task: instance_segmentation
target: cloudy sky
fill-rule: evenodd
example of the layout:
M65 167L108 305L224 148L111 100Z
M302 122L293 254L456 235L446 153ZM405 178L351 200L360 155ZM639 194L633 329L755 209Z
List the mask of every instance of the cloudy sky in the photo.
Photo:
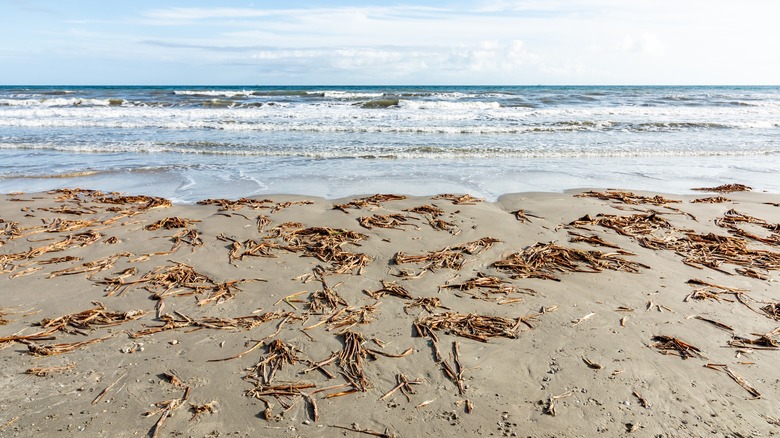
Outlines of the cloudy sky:
M70 0L0 0L0 84L225 84L230 85L473 84L780 84L780 1L773 0L513 0L406 2L382 0L262 1Z

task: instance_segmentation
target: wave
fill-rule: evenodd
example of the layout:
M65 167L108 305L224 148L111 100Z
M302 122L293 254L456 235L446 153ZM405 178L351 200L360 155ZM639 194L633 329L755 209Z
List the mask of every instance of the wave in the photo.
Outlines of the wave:
M369 99L378 99L386 96L386 93L380 92L367 92L345 91L326 91L322 93L324 97L332 98L342 100Z
M239 96L246 97L251 96L253 92L250 90L241 90L237 91L231 90L173 90L174 95L190 96L205 97L235 97Z
M435 109L458 110L475 110L496 109L501 108L501 104L497 102L469 101L422 101L402 100L398 103L402 108L417 109Z
M74 94L77 92L73 90L52 90L50 91L43 91L39 92L39 94L44 95L63 95Z
M92 107L119 106L126 103L125 99L117 98L96 99L94 98L44 98L42 99L0 99L0 106L42 107Z
M384 108L395 107L399 106L400 99L396 98L386 98L384 99L377 99L368 101L360 104L361 108L370 109Z
M250 97L330 97L327 92L306 91L294 90L205 90L173 90L174 95L182 96L205 97L249 98Z
M360 113L352 113L348 116L324 118L296 117L294 111L270 115L264 112L252 113L220 113L225 108L232 108L234 102L215 99L202 104L214 109L214 113L202 113L198 110L168 113L161 108L156 112L94 117L52 113L47 115L35 113L23 118L5 117L0 110L0 127L46 128L160 129L169 130L216 130L240 132L383 133L424 134L478 134L495 135L589 131L594 132L626 131L631 132L672 132L683 131L772 129L780 127L780 120L671 122L667 121L578 120L574 119L553 121L533 117L495 120L488 118L475 120L468 114L464 117L431 118L421 117L380 117L370 114L362 118ZM367 102L360 105L361 109L379 109L399 107L394 99ZM255 103L259 107L271 104Z
M98 144L71 146L59 144L36 145L0 143L0 149L15 150L44 150L73 153L129 153L134 154L167 153L190 155L318 159L441 159L564 158L574 158L693 157L780 156L780 148L748 148L736 150L721 148L714 149L700 148L674 149L630 147L598 148L587 146L564 146L553 148L530 147L518 148L491 146L444 147L440 146L420 146L398 147L381 146L351 147L347 146L326 149L299 147L284 147L268 149L232 144L223 144L216 142L187 142L179 143ZM82 175L76 175L83 172L63 174L63 177L93 175L92 171L87 171Z

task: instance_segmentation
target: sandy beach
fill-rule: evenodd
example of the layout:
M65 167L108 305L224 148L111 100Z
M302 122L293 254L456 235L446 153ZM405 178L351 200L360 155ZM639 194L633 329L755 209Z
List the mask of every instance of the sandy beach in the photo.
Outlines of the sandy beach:
M509 194L491 203L462 194L419 197L368 195L332 200L295 195L173 205L164 199L76 189L0 195L0 380L4 390L0 409L0 437L101 436L270 436L274 437L353 436L409 437L422 436L770 436L780 432L778 348L780 305L775 282L780 264L780 195L724 188L680 196L606 189Z

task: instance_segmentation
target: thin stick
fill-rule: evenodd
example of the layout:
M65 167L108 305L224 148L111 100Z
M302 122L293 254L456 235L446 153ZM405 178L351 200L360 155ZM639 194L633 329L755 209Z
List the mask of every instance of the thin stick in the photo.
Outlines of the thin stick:
M93 405L97 404L108 392L111 388L117 384L120 380L127 376L127 373L125 373L108 386L102 391L99 394L91 403Z

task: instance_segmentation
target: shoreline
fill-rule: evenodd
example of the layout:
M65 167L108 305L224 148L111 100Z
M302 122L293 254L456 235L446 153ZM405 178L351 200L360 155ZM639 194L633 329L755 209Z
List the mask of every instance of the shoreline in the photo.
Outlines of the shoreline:
M543 436L702 435L714 433L777 433L780 372L774 364L780 306L773 288L780 269L780 239L775 222L780 195L754 192L670 194L580 189L561 192L509 193L489 203L460 194L431 196L373 195L328 199L297 195L268 195L195 204L170 203L159 198L78 190L0 195L0 277L2 304L0 311L0 378L9 394L0 412L0 435L51 437L85 431L92 436L170 435L359 436L374 432L384 436Z
M117 157L110 155L94 158L99 162L92 166L97 174L67 178L0 178L0 192L40 192L59 188L82 187L140 195L152 193L172 200L177 203L193 203L203 199L292 194L337 199L364 193L401 193L418 196L430 196L440 193L467 193L492 201L505 194L531 192L560 192L585 188L602 188L609 187L677 194L693 194L689 188L701 186L716 186L734 181L738 181L767 192L780 193L780 186L774 176L780 162L776 156L756 157L736 157L725 161L723 157L675 159L659 157L654 158L515 160L483 159L474 161L458 160L324 160L292 159L288 161L247 159L240 161L212 162L211 158L194 157L162 154L151 168L147 156L140 156L117 168ZM78 175L84 170L83 155L58 153L45 160L62 164L60 171ZM21 154L9 157L9 167L17 160L30 159L26 165L49 166L38 158Z

